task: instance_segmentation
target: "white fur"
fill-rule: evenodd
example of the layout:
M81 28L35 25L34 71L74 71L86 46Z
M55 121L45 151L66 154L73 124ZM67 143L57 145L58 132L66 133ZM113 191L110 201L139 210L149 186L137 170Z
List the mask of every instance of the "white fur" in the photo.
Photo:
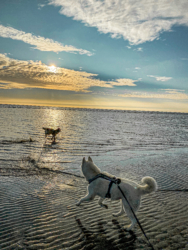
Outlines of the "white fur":
M137 212L140 206L141 196L155 191L157 190L157 184L155 180L151 177L145 177L140 181L144 184L140 185L130 180L121 179L120 187L128 200L134 212ZM98 203L101 207L109 208L104 204L102 203L108 190L109 182L108 180L102 178L98 178L90 183L88 187L88 194L79 201L76 205L80 205L82 202L91 201L95 198L96 195L100 196ZM118 213L112 215L118 217L119 216L126 212L131 221L131 225L126 230L130 230L135 226L136 220L128 204L118 188L117 184L113 184L111 188L111 200L118 200L118 199L122 200L122 204L121 209ZM95 165L89 156L87 162L84 157L82 161L81 169L87 181L91 179L101 172L99 168ZM104 173L111 177L113 176L108 173Z

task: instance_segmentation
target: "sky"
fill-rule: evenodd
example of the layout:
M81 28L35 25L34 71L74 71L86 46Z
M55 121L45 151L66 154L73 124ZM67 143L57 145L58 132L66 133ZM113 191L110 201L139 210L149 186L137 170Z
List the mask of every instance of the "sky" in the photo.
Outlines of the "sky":
M171 112L188 112L188 0L182 0L43 0L1 0L0 5L0 104L38 105L49 106L114 109Z

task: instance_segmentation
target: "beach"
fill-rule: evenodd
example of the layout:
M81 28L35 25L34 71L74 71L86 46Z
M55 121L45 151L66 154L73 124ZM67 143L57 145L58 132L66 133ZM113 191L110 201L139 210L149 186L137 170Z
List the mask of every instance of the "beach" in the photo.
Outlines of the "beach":
M125 230L130 223L126 214L116 218L111 215L120 210L119 201L104 200L109 209L102 208L98 204L98 198L91 202L82 204L78 207L75 203L86 194L88 184L81 173L80 168L83 157L91 156L94 162L100 169L122 178L130 179L139 183L144 176L151 176L157 180L159 191L142 197L142 204L137 214L139 220L154 249L165 249L169 250L188 249L188 192L182 192L187 189L188 177L187 163L188 159L188 145L187 114L178 114L142 112L127 112L77 110L22 107L4 107L0 108L1 129L3 133L0 140L0 249L97 249L151 249L146 239L138 225L130 232ZM50 138L45 141L43 127L45 125L64 128L58 137L56 144L52 144ZM6 120L5 113L10 115Z
M102 208L97 204L97 198L92 202L76 206L76 202L86 194L87 183L84 179L70 175L63 174L45 173L38 175L33 173L29 176L19 175L12 172L10 176L1 173L0 182L0 214L1 224L0 249L151 249L148 245L146 240L137 224L132 232L125 231L126 224L128 226L130 222L125 214L117 218L112 216L112 212L117 212L120 208L119 202L112 202L108 199L104 201L108 205L108 209ZM188 207L187 194L182 192L156 192L156 193L143 196L142 201L142 205L137 216L147 235L154 249L188 249L188 226L187 222L188 214Z

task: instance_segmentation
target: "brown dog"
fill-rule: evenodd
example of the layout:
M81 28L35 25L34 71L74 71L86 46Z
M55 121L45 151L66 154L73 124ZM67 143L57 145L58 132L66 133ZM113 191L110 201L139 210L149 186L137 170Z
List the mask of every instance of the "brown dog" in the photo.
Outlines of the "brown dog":
M50 128L44 128L43 126L43 128L45 131L45 137L46 139L47 135L52 135L52 139L54 143L55 142L55 138L57 134L62 130L59 128L55 130Z

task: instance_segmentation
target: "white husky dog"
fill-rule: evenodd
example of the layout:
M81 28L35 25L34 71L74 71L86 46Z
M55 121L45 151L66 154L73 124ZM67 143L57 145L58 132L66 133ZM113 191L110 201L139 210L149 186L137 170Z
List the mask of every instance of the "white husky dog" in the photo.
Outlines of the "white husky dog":
M134 212L138 211L140 204L141 196L153 192L157 190L157 184L155 180L151 177L144 177L141 181L144 185L140 185L130 180L122 179L119 185L125 196L129 202ZM94 180L89 184L88 189L88 194L79 201L76 205L80 205L82 202L91 201L95 198L96 195L100 196L98 204L103 207L108 208L108 206L102 203L106 196L109 186L110 181L99 177ZM121 199L122 203L121 210L117 213L113 214L113 216L119 216L126 212L131 221L131 225L128 226L127 230L131 230L134 226L136 222L135 216L133 214L127 202L118 188L117 184L112 184L110 192L111 200L116 200ZM95 165L89 156L87 162L84 157L82 161L81 169L87 181L91 180L97 175L101 173L100 169ZM114 177L108 173L103 173L110 177Z

